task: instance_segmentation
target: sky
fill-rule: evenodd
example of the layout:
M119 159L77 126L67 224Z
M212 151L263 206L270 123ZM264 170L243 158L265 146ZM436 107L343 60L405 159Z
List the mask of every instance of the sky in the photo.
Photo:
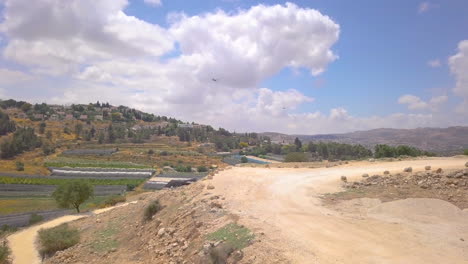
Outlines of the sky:
M270 131L297 134L339 133L385 127L391 128L444 127L468 124L468 2L464 0L402 0L386 1L364 0L347 1L327 0L276 1L222 0L189 1L169 0L0 0L0 98L59 104L86 103L99 101L132 107L144 111L242 132L250 131L263 132Z

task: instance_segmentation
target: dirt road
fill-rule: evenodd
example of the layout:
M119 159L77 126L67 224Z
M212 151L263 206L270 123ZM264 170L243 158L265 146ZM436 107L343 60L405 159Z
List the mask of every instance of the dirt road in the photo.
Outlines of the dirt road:
M36 247L36 240L39 229L45 229L54 227L64 223L66 223L90 216L91 215L101 214L110 210L131 204L136 203L136 201L133 202L125 203L117 205L112 207L101 209L96 210L89 214L75 215L69 215L65 216L40 224L30 227L15 233L9 236L7 240L12 253L13 260L13 264L37 264L41 263L41 259L39 255L38 251Z
M364 173L373 174L388 170L393 173L402 172L403 168L411 166L415 172L423 169L427 164L435 168L452 169L463 168L467 158L431 158L433 159L392 162L357 162L337 167L310 169L279 169L236 167L217 174L211 183L215 186L214 193L226 197L226 207L233 213L240 217L240 222L258 232L265 232L265 237L261 239L279 251L283 252L292 263L331 263L388 264L409 263L414 264L441 263L468 264L468 211L463 211L446 202L432 199L409 199L381 204L378 200L364 199L349 202L348 207L354 207L351 213L325 208L318 197L321 194L340 190L340 178L343 174L349 178L358 177Z

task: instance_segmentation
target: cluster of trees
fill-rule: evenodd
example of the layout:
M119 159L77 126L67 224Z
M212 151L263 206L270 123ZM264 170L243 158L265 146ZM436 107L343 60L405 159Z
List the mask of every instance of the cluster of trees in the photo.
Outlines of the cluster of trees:
M435 156L435 154L430 152L421 150L410 146L402 145L394 147L386 145L375 145L374 154L371 150L361 145L357 145L332 142L310 142L307 144L303 144L297 137L293 144L286 145L272 144L268 142L259 146L243 152L245 154L259 156L269 153L280 155L285 155L285 159L288 161L297 161L310 159L315 160L327 159L328 160L340 160L363 159L373 157L378 158L407 156ZM310 153L309 157L303 153Z
M1 154L1 158L10 158L22 153L25 151L29 151L41 146L42 142L35 133L33 128L25 127L27 128L20 128L13 134L12 138L4 141L0 146Z
M380 144L375 146L374 153L374 157L377 158L400 157L398 156L410 156L414 157L419 156L435 156L436 154L426 151L424 151L414 147L403 145L401 145L394 147L388 145L382 144Z
M332 142L322 142L316 143L310 142L307 146L306 150L312 153L314 157L318 159L339 160L343 160L360 159L372 157L372 151L368 149L361 145L356 145L340 143Z

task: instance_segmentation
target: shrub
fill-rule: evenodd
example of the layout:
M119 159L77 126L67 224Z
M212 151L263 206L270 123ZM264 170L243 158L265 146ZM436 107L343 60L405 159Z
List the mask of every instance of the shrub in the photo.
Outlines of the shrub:
M166 151L161 151L160 154L160 156L167 156L170 154Z
M248 163L248 161L247 157L243 156L242 156L240 161L242 162L240 163Z
M126 190L128 191L132 191L138 186L136 184L127 184L126 186Z
M125 196L117 195L116 196L112 196L108 198L104 201L104 205L107 206L113 206L117 204L118 203L124 202L126 201L126 197Z
M150 149L149 151L148 149L148 155L153 155L154 154L154 150Z
M187 166L179 165L177 166L176 166L175 170L178 172L191 172L191 168L192 169L190 165Z
M20 161L16 161L15 166L16 164L16 170L19 171L24 171L25 164L24 163Z
M38 239L40 247L40 252L42 256L52 256L55 252L63 250L73 246L79 242L79 230L70 228L67 224L63 224L56 227L48 229L43 229L39 230L38 235Z
M9 263L9 258L10 252L9 248L5 245L0 245L0 264L5 264Z
M206 172L209 170L205 167L207 166L198 166L197 169L198 172Z
M16 227L12 227L6 224L5 224L0 227L0 237L4 234L17 231L17 228Z
M47 156L48 155L55 153L55 147L52 143L48 142L47 142L43 144L42 147L43 154Z
M285 157L285 162L306 162L307 160L306 154L302 152L289 152Z
M31 214L31 215L29 219L29 225L32 225L42 221L44 219L43 216L39 215L35 213Z
M465 149L464 151L464 155L468 155L468 149Z
M144 220L148 221L152 219L153 216L161 210L162 210L162 206L159 201L160 200L154 200L145 208L144 213Z

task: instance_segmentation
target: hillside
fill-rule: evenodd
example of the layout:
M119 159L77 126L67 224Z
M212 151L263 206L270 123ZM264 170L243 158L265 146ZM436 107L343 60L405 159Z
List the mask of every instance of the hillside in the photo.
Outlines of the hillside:
M409 145L421 149L445 155L460 154L464 149L468 148L468 127L456 126L458 127L440 128L427 128L405 129L398 129L384 128L365 131L360 131L348 133L338 134L304 135L289 135L277 133L263 133L264 136L270 137L273 142L286 143L292 143L297 136L301 141L307 142L312 141L336 142L352 144L360 144L372 149L376 144L401 145Z

